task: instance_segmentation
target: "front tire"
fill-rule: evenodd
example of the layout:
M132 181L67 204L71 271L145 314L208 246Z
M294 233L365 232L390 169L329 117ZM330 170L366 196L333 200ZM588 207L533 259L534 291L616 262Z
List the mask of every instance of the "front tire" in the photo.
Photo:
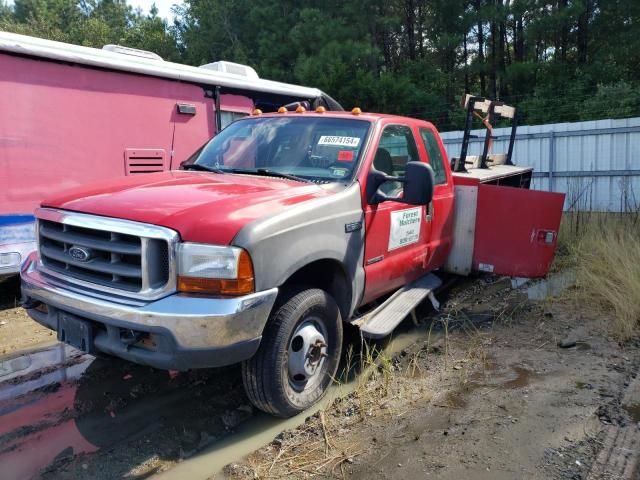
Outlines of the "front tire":
M285 294L274 309L266 325L260 346L256 354L242 364L242 374L245 390L251 402L259 409L275 416L286 418L296 415L316 403L325 393L336 373L340 357L343 337L342 321L339 309L331 295L321 289L309 289Z

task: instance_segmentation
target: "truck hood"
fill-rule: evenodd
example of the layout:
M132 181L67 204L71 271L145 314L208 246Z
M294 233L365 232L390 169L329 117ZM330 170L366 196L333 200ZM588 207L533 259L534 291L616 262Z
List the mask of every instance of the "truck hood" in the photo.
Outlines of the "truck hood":
M317 185L271 177L187 171L171 171L123 178L95 183L74 189L44 201L42 206L159 225L177 230L183 240L221 245L229 244L240 229L249 222L262 217L275 214L284 209L293 205L331 194L328 190Z

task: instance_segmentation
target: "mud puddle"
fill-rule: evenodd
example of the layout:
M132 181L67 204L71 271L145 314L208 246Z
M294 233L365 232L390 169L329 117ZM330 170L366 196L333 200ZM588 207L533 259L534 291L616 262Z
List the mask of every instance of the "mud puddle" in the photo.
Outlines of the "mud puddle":
M640 403L631 403L633 404L623 405L622 407L628 414L633 421L638 423L639 421L640 423Z
M47 348L18 352L0 359L0 462L4 478L19 480L34 478L78 479L87 478L146 477L169 469L164 475L169 478L206 478L229 463L238 460L271 441L281 432L301 424L310 415L338 397L347 395L357 387L357 377L331 389L324 401L314 409L289 420L277 419L253 410L243 392L239 367L192 371L175 375L111 358L94 358L58 342ZM426 327L415 328L409 323L404 332L380 347L391 355L418 341L427 339ZM440 333L431 332L431 341L436 342Z
M12 479L30 478L55 458L62 451L57 446L61 444L71 446L76 451L92 451L94 447L74 434L65 420L69 407L73 408L73 389L69 386L93 362L93 357L86 356L61 343L43 349L28 351L0 359L0 452L0 463L3 467L3 474Z
M165 372L112 359L103 359L85 355L63 344L57 344L48 348L0 359L0 463L3 477L17 480L33 478L113 478L124 475L136 476L135 471L151 457L157 456L158 462L167 461L174 462L195 452L251 415L251 410L243 396L236 369L222 369L183 373L172 376ZM153 464L147 470L153 471Z
M57 382L64 382L77 379L94 359L90 355L85 355L69 346L58 343L46 347L25 351L0 358L0 401L8 400Z
M472 374L462 388L453 391L446 395L446 406L454 408L465 408L468 404L468 396L478 390L482 390L479 394L484 395L498 390L509 390L525 388L530 385L533 381L541 379L545 376L536 372L526 366L517 364L511 365L503 371L499 371L497 365L493 360L489 360L485 365L483 369Z

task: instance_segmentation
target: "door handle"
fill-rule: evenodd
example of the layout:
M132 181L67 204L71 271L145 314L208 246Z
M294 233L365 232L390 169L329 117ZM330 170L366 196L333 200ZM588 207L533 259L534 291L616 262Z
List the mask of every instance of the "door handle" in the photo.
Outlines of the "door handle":
M432 221L433 213L433 202L430 202L427 206L425 210L425 215L426 221L430 223Z

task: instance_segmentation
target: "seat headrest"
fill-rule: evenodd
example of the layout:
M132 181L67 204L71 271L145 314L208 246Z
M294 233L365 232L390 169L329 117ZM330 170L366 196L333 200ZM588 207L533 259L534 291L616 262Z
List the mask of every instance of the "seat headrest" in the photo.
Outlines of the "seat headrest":
M374 158L373 164L375 169L388 175L393 175L393 163L391 155L387 149L379 147Z

